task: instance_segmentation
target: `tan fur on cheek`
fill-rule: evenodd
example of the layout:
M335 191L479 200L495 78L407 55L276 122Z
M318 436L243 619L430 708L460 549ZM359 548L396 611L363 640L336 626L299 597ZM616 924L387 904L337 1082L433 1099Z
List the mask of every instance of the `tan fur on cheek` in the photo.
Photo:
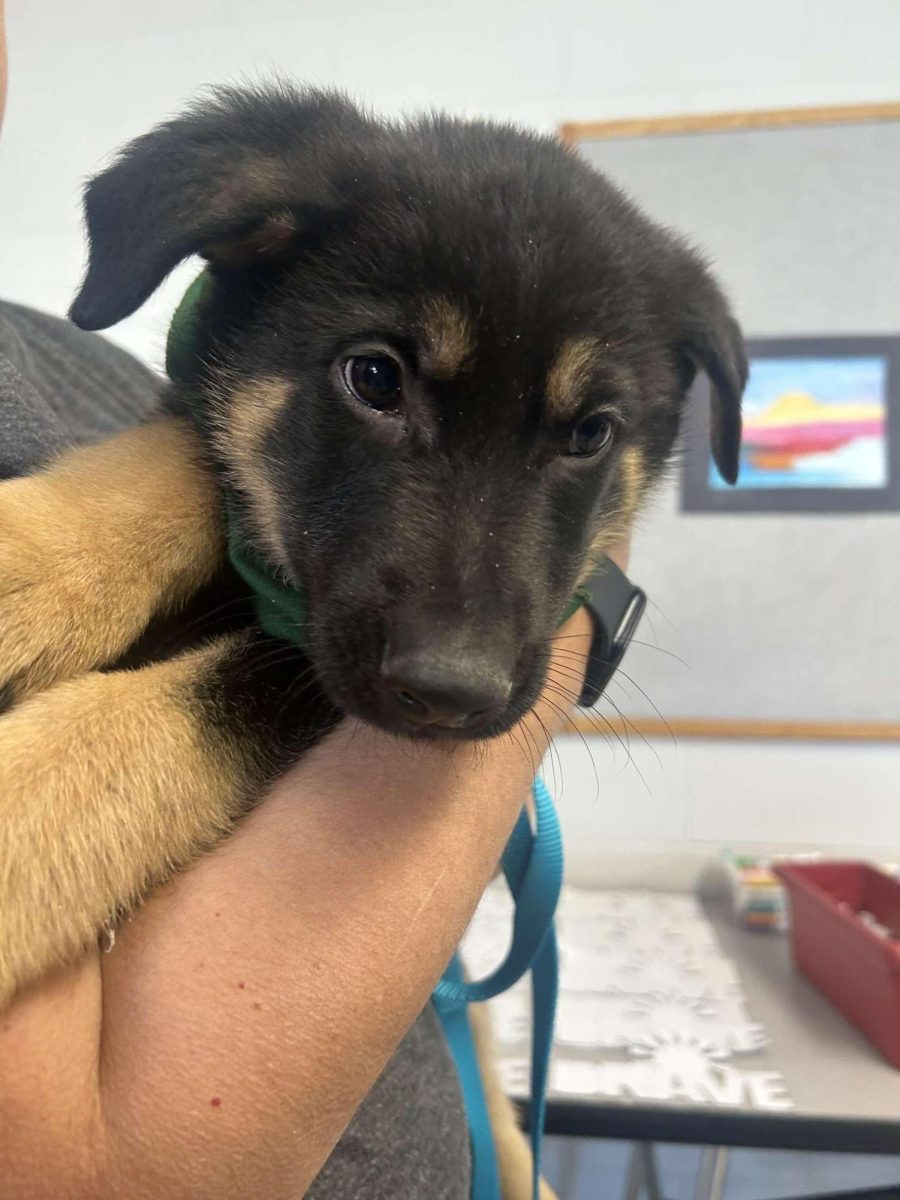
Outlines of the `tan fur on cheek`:
M0 1006L20 987L76 956L94 942L101 926L225 834L259 780L252 756L242 755L240 741L219 735L193 713L192 693L242 635L234 635L175 659L140 670L89 674L37 695L0 720Z
M287 557L280 529L278 494L266 470L265 443L280 416L292 399L294 388L290 380L277 376L270 376L229 387L225 379L220 383L215 401L216 418L213 436L215 445L235 484L249 498L252 519L267 548L279 563L285 564Z
M426 304L423 319L424 348L422 354L422 365L426 373L440 379L450 378L464 367L474 351L475 339L469 321L457 307L445 298L434 298Z
M0 682L16 699L60 679L115 660L133 644L155 614L175 610L212 578L222 559L224 547L219 494L211 471L203 464L197 436L184 420L171 418L154 420L93 446L69 451L44 472L0 484Z
M548 416L554 419L562 420L574 416L583 398L583 391L595 373L603 351L601 344L594 337L570 338L563 345L547 376L546 389L546 404Z
M643 454L637 446L630 446L623 451L619 468L622 475L622 496L619 506L614 512L605 515L602 526L591 543L581 575L582 580L591 575L600 561L614 545L627 539L630 535L634 519L650 488Z
M636 447L632 446L623 451L621 467L624 483L624 494L623 507L628 516L628 522L629 526L645 495L648 481L644 457L641 451Z

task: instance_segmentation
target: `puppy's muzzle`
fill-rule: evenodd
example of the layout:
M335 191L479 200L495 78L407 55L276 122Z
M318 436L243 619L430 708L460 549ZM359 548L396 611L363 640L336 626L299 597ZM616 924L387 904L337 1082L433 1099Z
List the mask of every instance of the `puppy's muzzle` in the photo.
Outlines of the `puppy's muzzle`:
M514 663L511 656L486 650L474 651L458 644L437 642L433 636L426 640L418 638L393 638L386 649L381 664L382 701L387 711L403 723L463 730L488 723L502 714L512 692Z

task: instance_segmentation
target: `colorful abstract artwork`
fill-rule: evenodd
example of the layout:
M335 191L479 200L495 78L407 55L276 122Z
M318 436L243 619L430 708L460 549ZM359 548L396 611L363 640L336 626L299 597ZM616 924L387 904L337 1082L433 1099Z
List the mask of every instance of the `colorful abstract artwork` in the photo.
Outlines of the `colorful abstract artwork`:
M682 508L688 512L867 512L900 510L900 338L887 336L753 339L747 345L750 373L743 401L743 431L738 482L733 488L720 478L711 459L708 432L710 401L708 381L701 377L689 408L685 430Z
M744 426L739 489L781 488L885 488L888 476L887 411L887 361L879 356L848 358L752 358L749 380L744 400ZM713 468L709 480L712 488L727 488Z

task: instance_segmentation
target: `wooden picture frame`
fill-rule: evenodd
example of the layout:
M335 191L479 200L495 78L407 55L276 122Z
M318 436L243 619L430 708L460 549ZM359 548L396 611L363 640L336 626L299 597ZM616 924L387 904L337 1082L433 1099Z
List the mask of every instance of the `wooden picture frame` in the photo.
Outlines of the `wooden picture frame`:
M745 111L563 123L558 133L565 144L576 146L583 141L610 138L626 138L763 129L887 121L900 121L900 102Z

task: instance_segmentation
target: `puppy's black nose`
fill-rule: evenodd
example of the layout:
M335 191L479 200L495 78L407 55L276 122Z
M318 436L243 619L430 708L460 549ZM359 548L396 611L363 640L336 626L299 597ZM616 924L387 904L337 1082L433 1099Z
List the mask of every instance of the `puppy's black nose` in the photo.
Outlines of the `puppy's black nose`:
M398 716L418 724L461 728L505 704L512 690L512 679L506 670L483 661L462 659L455 661L425 654L387 655L382 665L382 675L388 701Z

